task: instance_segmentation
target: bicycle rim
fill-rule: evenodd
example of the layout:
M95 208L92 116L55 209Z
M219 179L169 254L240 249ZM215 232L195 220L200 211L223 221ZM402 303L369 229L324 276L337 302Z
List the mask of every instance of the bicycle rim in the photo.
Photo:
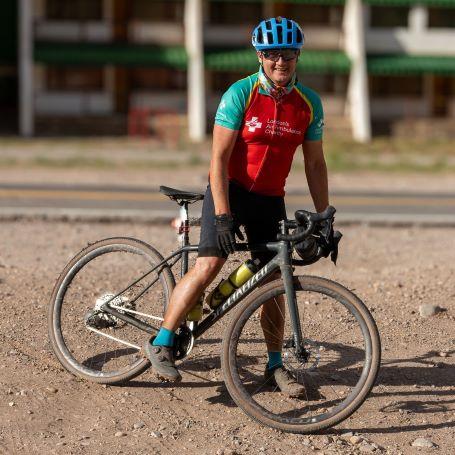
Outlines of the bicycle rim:
M49 315L50 337L55 353L65 368L74 374L102 383L114 383L128 380L145 370L150 365L140 352L143 342L149 337L146 333L130 325L99 310L104 301L111 300L110 304L117 310L159 328L174 283L173 278L168 268L146 274L163 259L158 252L145 243L132 239L117 238L100 241L85 249L68 264L54 288ZM130 287L137 279L144 275L143 279Z
M350 291L334 282L316 277L295 277L297 303L307 359L297 358L287 301L278 313L285 319L283 340L278 336L275 322L263 315L263 320L267 324L265 330L261 327L261 312L265 302L270 301L278 308L279 297L284 298L284 289L280 280L268 284L246 299L234 317L225 339L223 354L223 368L227 387L234 400L247 414L266 425L289 432L310 433L332 426L348 417L360 406L373 386L379 366L380 356L380 343L376 325L363 303ZM265 367L268 359L265 332L270 340L274 340L281 345L284 365L304 388L302 396L295 398L285 397L272 379L266 380L264 376Z

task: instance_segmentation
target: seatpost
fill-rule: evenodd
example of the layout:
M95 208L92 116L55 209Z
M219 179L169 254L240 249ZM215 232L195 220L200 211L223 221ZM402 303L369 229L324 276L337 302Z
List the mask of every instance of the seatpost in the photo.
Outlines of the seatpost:
M181 204L180 214L181 222L181 229L182 233L181 240L181 246L183 247L189 245L189 221L188 206L188 202L184 201ZM189 255L188 251L182 251L181 272L181 278L188 272L188 261Z

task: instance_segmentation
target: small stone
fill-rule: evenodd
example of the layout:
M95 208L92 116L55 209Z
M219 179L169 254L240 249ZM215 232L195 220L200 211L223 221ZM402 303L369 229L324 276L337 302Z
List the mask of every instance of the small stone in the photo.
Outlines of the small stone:
M435 444L431 441L429 439L423 438L416 438L411 444L411 446L415 447L426 448L432 448L436 447L436 444Z
M359 452L367 453L371 453L375 451L376 449L374 446L368 443L365 443L361 445L359 449L361 451Z
M448 353L443 351L442 350L439 354L440 357L447 357L448 355Z
M18 393L22 396L26 396L27 395L27 391L26 390L22 390Z
M135 430L140 429L145 427L145 423L143 421L139 421L139 422L134 423L133 427Z
M361 443L363 440L363 438L359 436L354 435L349 438L349 442L354 445Z
M6 394L10 395L13 394L13 391L10 387L6 392Z
M126 433L121 431L117 431L114 436L117 437L123 437L127 435Z
M331 443L331 439L328 436L324 435L323 435L320 440L323 445L327 445Z
M419 312L421 317L429 317L434 315L443 310L442 309L436 305L428 304L424 304L419 306Z
M66 442L59 442L55 445L58 446L65 446L66 444Z
M153 431L149 434L153 437L157 438L161 438L163 437L162 433L161 433L158 431Z
M351 431L343 433L342 433L340 437L344 439L348 439L353 436L354 436L354 433Z
M14 402L10 402L7 404L11 407L15 406L15 403Z
M50 393L54 394L58 392L58 389L57 389L53 387L46 387L46 390Z

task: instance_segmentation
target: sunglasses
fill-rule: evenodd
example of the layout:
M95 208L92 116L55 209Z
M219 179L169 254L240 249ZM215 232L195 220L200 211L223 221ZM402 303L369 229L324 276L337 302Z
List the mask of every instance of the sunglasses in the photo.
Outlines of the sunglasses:
M298 50L294 49L280 49L282 50L278 50L262 51L262 53L263 57L270 61L277 62L280 58L281 57L285 61L290 61L294 59L298 56Z

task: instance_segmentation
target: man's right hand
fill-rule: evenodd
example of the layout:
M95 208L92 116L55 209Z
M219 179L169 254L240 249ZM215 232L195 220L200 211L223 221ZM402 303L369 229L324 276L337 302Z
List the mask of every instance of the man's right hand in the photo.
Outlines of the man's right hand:
M217 238L218 246L224 254L228 255L234 253L236 244L235 239L235 234L242 240L244 240L244 237L239 228L236 224L232 215L228 214L215 215L215 223L217 234Z

